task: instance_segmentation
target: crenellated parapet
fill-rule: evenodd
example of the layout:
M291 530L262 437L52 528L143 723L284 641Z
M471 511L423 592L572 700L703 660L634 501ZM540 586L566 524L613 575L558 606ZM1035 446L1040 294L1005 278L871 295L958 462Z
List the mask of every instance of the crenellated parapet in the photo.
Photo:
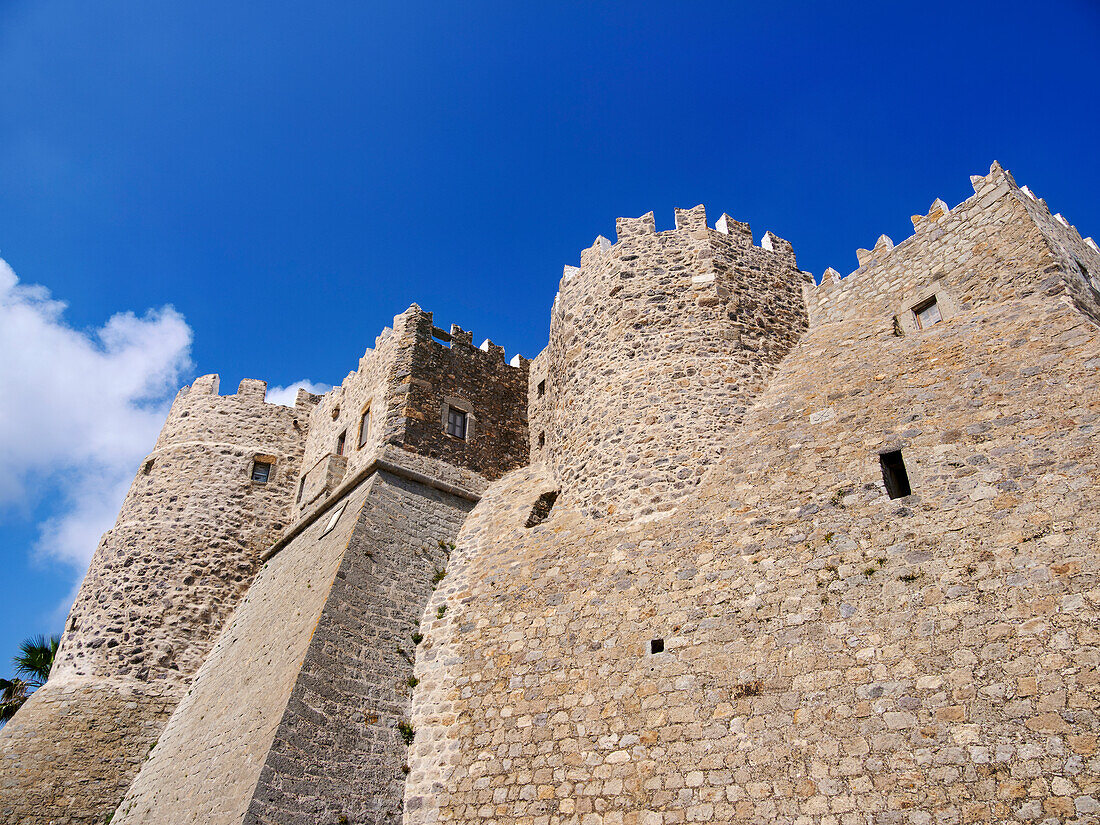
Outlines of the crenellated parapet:
M902 333L914 327L913 309L935 297L949 313L992 302L1038 294L1066 298L1091 317L1100 319L1100 255L1092 238L1084 238L1059 214L1052 214L1046 204L1027 187L1019 187L1011 174L994 160L987 175L970 176L974 195L952 208L936 197L925 215L912 215L913 235L896 244L886 235L880 236L872 249L857 249L858 268L843 279L833 267L826 270L819 285L806 292L811 324L860 319L862 329L872 328L880 335Z
M720 456L724 440L770 372L800 337L807 323L801 290L809 277L799 270L791 244L770 232L754 245L750 227L723 214L711 229L703 206L675 211L675 229L657 232L653 214L617 219L615 242L601 236L581 254L580 268L566 267L552 313L549 346L532 365L529 409L532 457L550 463L561 478L564 492L595 518L629 509L632 515L652 516L669 509L692 489L708 466Z
M448 331L434 324L433 314L414 304L393 322L359 360L358 368L322 397L312 413L301 478L296 495L298 512L303 513L334 491L345 478L353 478L395 447L401 452L443 462L491 479L528 461L526 414L527 360L518 355L507 362L504 348L487 339L475 347L473 333L453 324ZM461 428L451 418L451 411L461 415Z

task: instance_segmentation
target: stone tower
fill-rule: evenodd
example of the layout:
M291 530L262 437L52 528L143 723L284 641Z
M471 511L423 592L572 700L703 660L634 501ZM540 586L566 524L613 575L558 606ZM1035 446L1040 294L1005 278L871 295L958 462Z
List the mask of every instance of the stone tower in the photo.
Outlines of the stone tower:
M646 517L667 509L695 487L706 468L717 459L771 370L800 338L807 325L802 286L814 281L798 269L791 244L767 232L759 246L753 244L749 226L724 215L709 229L703 206L675 212L675 230L656 232L653 214L616 220L617 243L601 237L581 254L581 268L567 267L552 312L549 346L532 363L530 397L533 459L548 462L562 483L565 497L577 501L591 517Z
M505 361L503 349L487 340L474 347L471 333L453 325L448 332L433 325L433 315L414 305L393 320L340 385L323 395L311 412L301 475L292 486L297 504L292 523L264 555L265 565L223 631L111 821L117 825L204 823L211 825L310 822L400 823L407 747L401 725L407 718L420 616L443 572L457 532L489 483L528 461L526 414L527 360Z
M218 396L218 375L206 375L179 391L155 446L139 468L114 527L103 536L70 613L50 678L8 726L0 743L0 774L28 779L17 798L3 797L4 822L36 821L32 812L63 810L76 821L101 821L128 785L261 564L260 557L288 524L313 398L300 392L296 408L265 403L266 382L245 379L235 395Z

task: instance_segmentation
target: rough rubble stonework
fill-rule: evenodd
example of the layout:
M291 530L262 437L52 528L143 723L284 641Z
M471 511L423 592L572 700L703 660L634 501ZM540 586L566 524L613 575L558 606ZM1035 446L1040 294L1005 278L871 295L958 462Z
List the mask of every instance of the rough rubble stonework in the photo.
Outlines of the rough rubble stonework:
M529 363L454 327L445 333L416 305L396 318L340 386L320 398L302 392L294 409L263 404L262 381L222 399L211 376L182 394L81 589L52 678L0 734L0 822L17 823L362 823L538 825L673 825L695 822L885 825L998 822L1083 824L1100 821L1100 620L1100 251L996 163L956 208L937 200L901 244L882 236L846 279L829 269L819 285L798 269L791 245L768 232L756 246L747 226L723 215L711 229L702 208L676 211L676 229L657 233L652 215L618 221L616 242L600 238L562 278L547 348ZM881 456L900 451L912 492L890 498ZM274 479L258 487L248 476L257 455L275 459ZM446 434L448 409L469 413L467 438ZM917 319L934 298L939 324Z

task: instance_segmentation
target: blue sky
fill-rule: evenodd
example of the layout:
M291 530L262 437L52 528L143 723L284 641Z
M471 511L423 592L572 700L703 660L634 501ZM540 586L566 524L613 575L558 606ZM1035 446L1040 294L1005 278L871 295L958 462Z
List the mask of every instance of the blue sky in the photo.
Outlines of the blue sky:
M998 159L1086 234L1100 235L1097 82L1100 78L1100 6L1093 2L853 3L276 3L202 2L7 2L0 4L0 258L0 387L0 674L23 636L60 629L74 585L157 430L164 401L195 375L218 371L228 392L245 376L275 385L339 382L384 325L413 302L514 352L535 356L546 340L549 309L561 272L597 234L613 235L614 217L656 210L658 228L670 228L673 208L705 203L712 218L723 212L791 240L804 270L855 269L855 250L885 233L900 242L936 196L954 205L971 193L968 178Z

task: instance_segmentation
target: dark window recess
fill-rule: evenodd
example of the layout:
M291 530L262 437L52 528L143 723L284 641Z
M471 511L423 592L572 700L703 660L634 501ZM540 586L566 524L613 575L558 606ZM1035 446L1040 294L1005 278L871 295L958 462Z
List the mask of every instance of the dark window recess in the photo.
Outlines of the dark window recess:
M152 469L154 465L154 460L150 459L144 463L142 469L142 473L146 475L150 474Z
M665 646L663 639L652 639L649 644L649 650L650 654L658 654L664 652Z
M305 476L302 476L299 483L296 501L299 502L301 501L304 491L304 487L306 480Z
M253 465L251 477L252 481L259 483L266 483L269 481L271 469L271 463L257 460Z
M335 451L337 455L344 455L347 431L345 430L339 434L336 445Z
M913 312L916 317L919 328L924 329L940 322L942 319L935 295L934 295L929 299L914 307Z
M885 486L890 499L902 498L911 494L911 488L901 450L880 454L880 462Z
M369 432L370 422L370 407L364 410L361 416L358 443L358 447L361 448L366 444Z
M541 495L534 505L527 521L525 527L530 528L546 521L558 496L558 491L553 491Z
M449 408L448 411L446 432L450 435L462 439L466 439L467 427L467 413L463 411L453 408Z
M544 432L540 432L538 439L538 447L541 449L545 447L545 441L546 441Z
M893 320L893 335L897 337L904 337L904 332L899 317L895 316Z
M538 383L537 388L537 394L539 398L545 395L546 387L546 383L545 379Z

